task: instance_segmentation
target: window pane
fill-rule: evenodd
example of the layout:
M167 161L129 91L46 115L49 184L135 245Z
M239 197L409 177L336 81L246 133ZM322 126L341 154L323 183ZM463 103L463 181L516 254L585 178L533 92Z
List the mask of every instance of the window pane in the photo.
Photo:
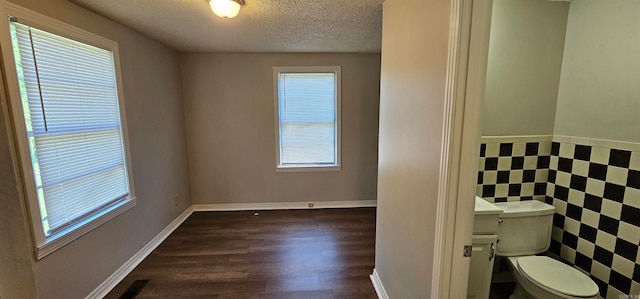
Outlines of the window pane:
M281 125L281 130L282 164L335 164L334 144L335 140L334 138L335 126L333 122L328 123L286 123Z
M325 74L281 74L280 79L280 101L281 121L300 121L305 122L318 121L323 122L330 121L334 121L336 113L335 108L335 79L333 73Z

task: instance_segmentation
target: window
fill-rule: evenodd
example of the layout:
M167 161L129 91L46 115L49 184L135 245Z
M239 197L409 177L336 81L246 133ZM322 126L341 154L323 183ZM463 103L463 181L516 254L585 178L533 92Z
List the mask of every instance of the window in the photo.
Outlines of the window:
M340 67L274 67L275 100L277 113L276 118L277 170L282 171L340 171Z
M7 68L10 97L16 126L17 138L29 206L32 216L38 258L42 257L135 205L131 189L124 130L121 121L122 102L117 77L118 71L114 60L117 55L117 44L72 27L49 21L47 27L37 25L38 16L34 23L27 14L25 22L22 17L11 17L8 33L11 47L3 47L4 57L12 56L11 67ZM52 30L71 32L70 36L55 35Z

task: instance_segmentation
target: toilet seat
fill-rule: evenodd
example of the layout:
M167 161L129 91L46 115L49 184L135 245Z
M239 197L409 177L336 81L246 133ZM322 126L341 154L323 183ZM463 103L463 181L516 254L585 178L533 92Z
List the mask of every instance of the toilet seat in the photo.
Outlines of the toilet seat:
M527 256L517 258L517 265L518 269L528 281L545 290L571 297L584 298L590 298L596 296L599 292L598 286L587 276L580 271L551 258L544 256Z

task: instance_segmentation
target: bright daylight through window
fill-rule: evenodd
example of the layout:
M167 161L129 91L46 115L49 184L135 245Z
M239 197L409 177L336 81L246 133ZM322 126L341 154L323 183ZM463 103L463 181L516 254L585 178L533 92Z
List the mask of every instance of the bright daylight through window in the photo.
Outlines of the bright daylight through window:
M309 170L340 170L340 67L275 67L274 71L276 95L277 117L277 133L278 167L279 171L296 170L302 171Z
M32 214L37 214L42 230L38 243L47 244L53 239L71 232L131 201L130 186L121 121L119 97L113 51L80 42L14 21L9 24L23 116L25 136L19 136L24 144L22 153L30 158L31 165L23 165L26 175L32 176L30 205L37 206L37 213L31 208Z

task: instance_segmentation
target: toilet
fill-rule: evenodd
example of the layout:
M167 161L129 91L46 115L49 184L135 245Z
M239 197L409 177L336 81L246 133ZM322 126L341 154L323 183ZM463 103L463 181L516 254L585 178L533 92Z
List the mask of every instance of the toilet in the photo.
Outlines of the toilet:
M498 231L498 243L496 247L496 255L506 257L516 282L516 286L510 299L557 299L563 298L573 299L599 299L599 291L596 283L580 271L559 261L546 256L535 256L548 251L551 239L552 220L556 207L534 200L528 201L495 203L494 205L503 210Z

